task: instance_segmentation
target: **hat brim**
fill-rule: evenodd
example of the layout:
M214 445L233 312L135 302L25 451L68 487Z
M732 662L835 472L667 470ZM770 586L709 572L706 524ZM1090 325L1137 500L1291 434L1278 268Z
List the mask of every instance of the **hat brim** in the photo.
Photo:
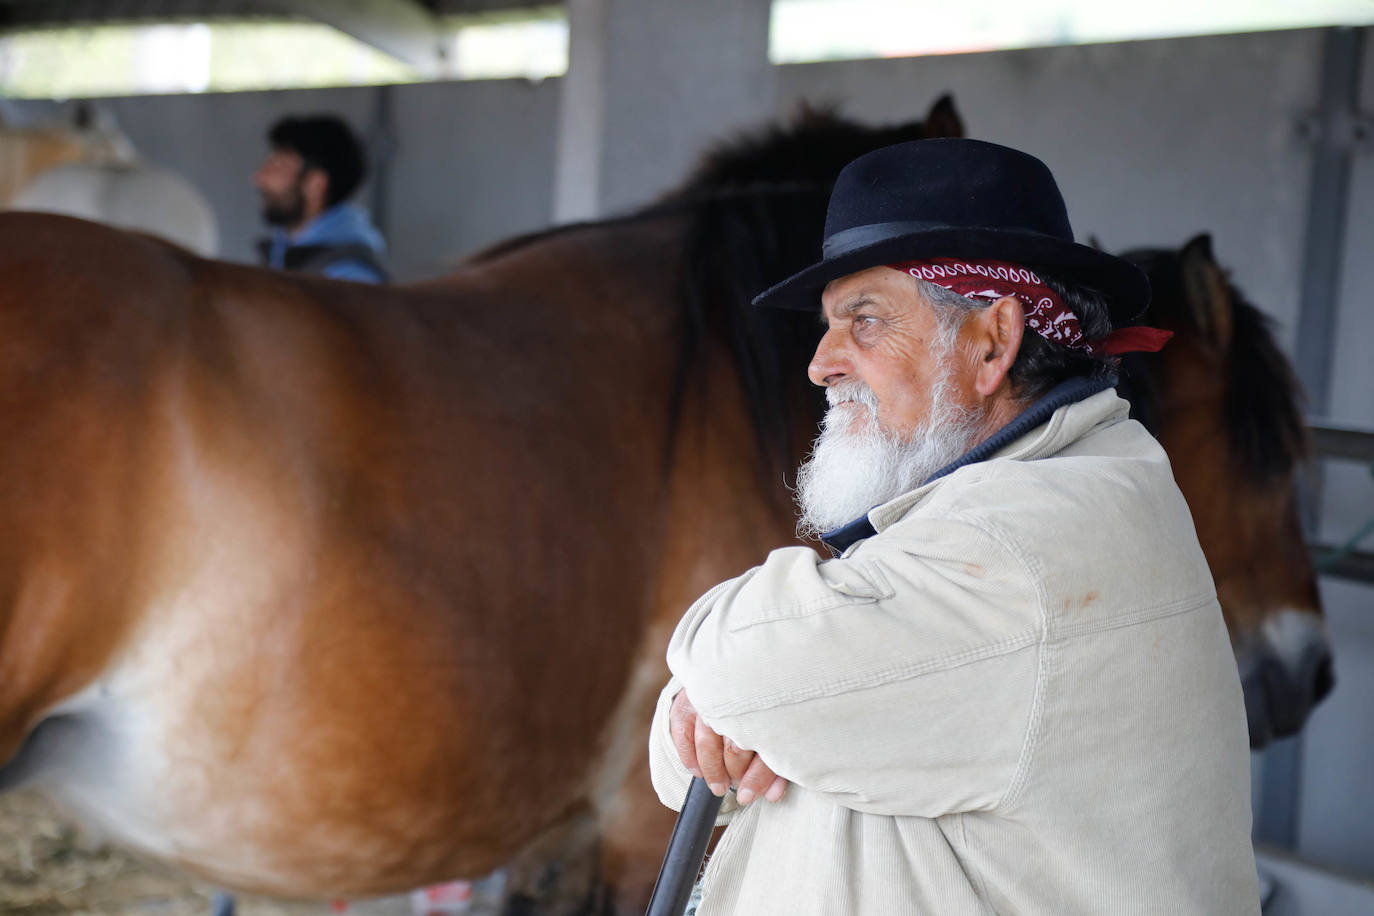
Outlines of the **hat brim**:
M819 310L821 291L833 280L882 264L937 257L990 258L1040 268L1060 279L1096 289L1107 296L1112 324L1118 328L1140 317L1150 302L1150 285L1145 273L1129 261L1084 245L1037 233L1013 230L979 229L924 230L895 236L827 258L770 287L752 300L758 306L806 310Z

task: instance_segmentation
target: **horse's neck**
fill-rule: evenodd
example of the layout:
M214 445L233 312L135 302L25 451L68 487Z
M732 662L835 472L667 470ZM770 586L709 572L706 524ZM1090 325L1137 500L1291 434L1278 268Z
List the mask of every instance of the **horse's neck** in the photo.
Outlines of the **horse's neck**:
M646 345L652 340L674 384L673 402L654 406L667 419L674 404L667 459L667 514L669 543L684 535L684 548L696 558L690 564L665 561L665 565L685 573L684 594L757 562L769 548L790 540L793 521L790 499L757 434L725 327L709 322L696 349L685 355L682 344L687 325L681 304L685 213L669 211L660 215L581 226L534 239L529 244L497 249L494 256L480 257L440 284L493 287L525 295L547 297L555 311L544 318L612 329L624 322L640 327ZM641 384L638 376L616 364L589 364L591 375L613 374L625 385Z

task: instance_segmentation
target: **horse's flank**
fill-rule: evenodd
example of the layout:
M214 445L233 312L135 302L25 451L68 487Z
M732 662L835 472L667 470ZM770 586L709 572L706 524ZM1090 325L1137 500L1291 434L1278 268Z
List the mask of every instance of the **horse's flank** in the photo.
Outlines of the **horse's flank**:
M68 801L132 841L238 886L278 892L368 893L443 874L478 874L510 858L517 843L584 797L584 771L567 763L594 757L604 728L597 712L614 706L628 678L646 594L666 545L668 500L657 471L669 461L665 405L671 389L673 317L659 308L674 277L627 269L675 227L647 224L614 247L561 239L578 250L483 265L456 291L374 291L197 261L163 246L62 219L0 218L0 238L12 261L33 269L8 276L0 301L5 328L2 513L12 530L0 545L10 599L0 662L5 717L0 759L56 704L81 722L105 771ZM568 285L594 290L577 322L566 320ZM362 856L379 865L362 883L333 863ZM183 834L174 812L200 812ZM565 697L563 704L527 703L528 696Z

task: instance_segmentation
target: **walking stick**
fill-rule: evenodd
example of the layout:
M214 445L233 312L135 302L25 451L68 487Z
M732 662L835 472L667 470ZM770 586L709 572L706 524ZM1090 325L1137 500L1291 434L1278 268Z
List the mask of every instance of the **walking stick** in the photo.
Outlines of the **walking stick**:
M694 887L723 798L714 795L702 777L693 777L673 829L661 868L652 892L646 916L682 916Z

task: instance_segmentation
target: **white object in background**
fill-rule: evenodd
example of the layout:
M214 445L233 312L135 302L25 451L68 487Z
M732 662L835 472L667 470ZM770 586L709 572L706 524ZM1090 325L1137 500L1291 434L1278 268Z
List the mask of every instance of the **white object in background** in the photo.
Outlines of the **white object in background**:
M68 163L47 169L16 194L11 204L12 208L62 214L93 220L120 228L152 234L181 245L202 256L213 257L218 254L218 234L216 220L207 201L190 183L171 171L139 161L99 163Z

